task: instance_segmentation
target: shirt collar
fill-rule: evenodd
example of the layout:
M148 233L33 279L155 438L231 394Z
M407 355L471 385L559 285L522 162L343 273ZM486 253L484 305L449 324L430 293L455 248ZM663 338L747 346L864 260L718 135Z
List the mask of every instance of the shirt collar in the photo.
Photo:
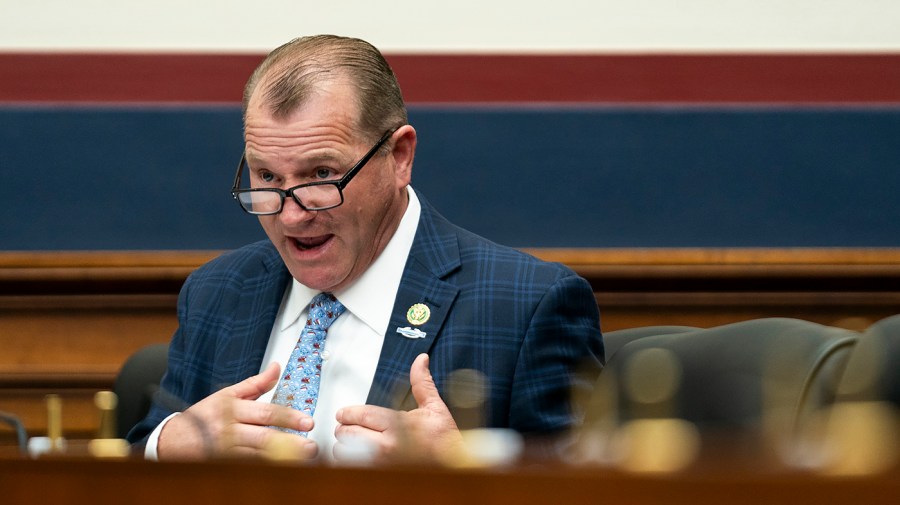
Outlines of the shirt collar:
M397 292L418 225L421 212L421 205L412 187L408 186L409 203L396 231L383 251L357 281L342 291L334 294L346 309L377 333L382 335L386 333ZM306 310L313 297L320 292L304 285L294 279L289 288L283 313L289 316L282 319L282 332L296 322Z

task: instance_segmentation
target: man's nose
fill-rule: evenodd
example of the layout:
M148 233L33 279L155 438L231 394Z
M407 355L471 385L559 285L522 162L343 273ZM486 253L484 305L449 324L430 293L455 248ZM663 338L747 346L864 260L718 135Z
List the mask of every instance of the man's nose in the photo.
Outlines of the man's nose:
M278 215L284 224L290 224L308 221L315 217L317 211L310 211L306 210L291 196L287 196L284 201L282 212Z

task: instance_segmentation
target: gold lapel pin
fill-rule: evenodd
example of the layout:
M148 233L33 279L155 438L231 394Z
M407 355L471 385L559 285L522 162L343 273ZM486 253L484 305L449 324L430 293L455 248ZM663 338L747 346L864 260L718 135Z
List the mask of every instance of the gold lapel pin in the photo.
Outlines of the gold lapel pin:
M409 323L417 326L426 323L430 317L430 311L429 307L422 303L416 303L409 308L406 315Z

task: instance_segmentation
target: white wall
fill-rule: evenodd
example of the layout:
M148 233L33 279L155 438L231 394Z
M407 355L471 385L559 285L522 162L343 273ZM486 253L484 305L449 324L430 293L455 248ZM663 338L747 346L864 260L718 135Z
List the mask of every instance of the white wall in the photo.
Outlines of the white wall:
M900 51L900 0L552 0L544 3L531 0L316 0L0 0L0 51L75 51L92 50L261 52L299 35L325 32L363 37L387 52L542 51L578 52L753 51Z

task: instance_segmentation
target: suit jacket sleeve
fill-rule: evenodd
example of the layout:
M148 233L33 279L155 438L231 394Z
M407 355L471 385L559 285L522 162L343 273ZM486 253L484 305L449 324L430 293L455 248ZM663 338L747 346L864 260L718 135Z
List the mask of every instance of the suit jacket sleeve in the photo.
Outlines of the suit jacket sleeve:
M528 326L516 364L511 391L510 414L510 427L527 434L549 434L569 429L580 420L581 413L577 411L573 397L586 394L603 364L604 352L602 337L599 330L599 311L591 287L585 280L570 272L552 285L540 300Z
M147 416L128 433L127 440L138 448L142 448L146 443L147 438L160 422L177 410L181 410L187 405L180 405L183 395L181 390L183 366L182 360L184 344L184 337L183 332L190 281L190 277L183 287L179 295L177 308L179 325L169 345L167 370L162 379L159 390L155 392L150 410Z

